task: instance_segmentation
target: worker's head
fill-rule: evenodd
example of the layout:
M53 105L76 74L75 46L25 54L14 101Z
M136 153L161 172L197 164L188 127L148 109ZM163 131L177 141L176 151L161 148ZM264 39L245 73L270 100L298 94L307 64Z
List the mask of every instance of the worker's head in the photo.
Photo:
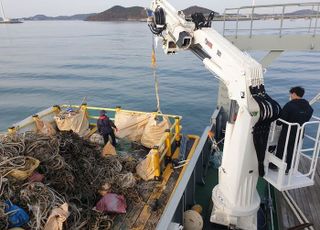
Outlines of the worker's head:
M305 91L304 88L303 88L299 86L291 88L289 92L290 92L290 98L291 100L300 99L304 96Z
M105 116L106 115L106 111L105 110L101 110L100 112L100 116Z

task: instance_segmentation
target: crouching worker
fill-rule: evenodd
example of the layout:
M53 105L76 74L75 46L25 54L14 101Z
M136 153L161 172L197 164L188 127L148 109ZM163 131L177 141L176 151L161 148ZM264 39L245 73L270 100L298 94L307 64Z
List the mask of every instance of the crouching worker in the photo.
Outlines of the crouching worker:
M109 136L111 136L113 146L116 147L116 140L114 132L114 128L117 132L118 131L117 127L115 125L106 114L106 112L105 110L101 110L100 112L100 116L97 122L97 124L98 132L103 136L105 144L107 144L109 140Z

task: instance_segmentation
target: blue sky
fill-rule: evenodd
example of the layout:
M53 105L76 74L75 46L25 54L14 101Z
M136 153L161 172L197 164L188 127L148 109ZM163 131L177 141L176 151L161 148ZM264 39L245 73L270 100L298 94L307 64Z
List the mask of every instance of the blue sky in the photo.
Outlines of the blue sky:
M101 12L115 5L132 6L137 5L146 7L150 5L151 0L111 0L2 0L7 17L21 17L32 16L38 14L45 14L49 16L70 15L80 13L88 13ZM212 0L171 0L170 2L178 9L183 9L193 5L203 6L222 13L225 7L237 7L247 5L251 5L253 0L218 0L220 1ZM255 0L256 4L274 4L304 2L308 2L311 0L285 0L281 1L277 0Z

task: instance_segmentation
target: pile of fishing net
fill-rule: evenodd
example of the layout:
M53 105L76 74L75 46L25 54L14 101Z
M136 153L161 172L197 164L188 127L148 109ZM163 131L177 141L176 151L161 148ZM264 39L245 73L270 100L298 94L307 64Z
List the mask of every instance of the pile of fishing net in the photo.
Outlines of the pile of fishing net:
M136 154L125 154L103 157L101 153L101 147L83 139L73 132L60 132L51 137L31 132L21 134L13 134L1 137L0 142L0 229L9 229L13 221L10 216L10 206L13 211L16 204L21 210L20 221L25 221L23 229L111 229L112 221L116 214L105 212L97 211L99 202L108 194L116 194L120 200L124 198L128 206L144 201L142 195L144 182L137 180L135 169L138 163L137 157L132 157Z

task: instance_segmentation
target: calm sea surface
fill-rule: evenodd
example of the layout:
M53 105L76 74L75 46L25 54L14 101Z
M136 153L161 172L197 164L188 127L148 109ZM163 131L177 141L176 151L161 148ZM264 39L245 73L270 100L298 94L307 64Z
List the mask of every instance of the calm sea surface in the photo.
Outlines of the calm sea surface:
M145 23L105 23L73 21L69 22L27 22L15 25L0 25L0 130L4 130L12 124L49 106L62 103L79 104L83 97L87 97L88 105L112 107L119 105L127 109L153 111L156 107L152 72L150 68L150 58L152 37ZM157 54L158 62L158 72L160 83L161 109L163 113L178 114L184 117L183 125L186 132L200 134L209 121L211 114L215 110L218 86L218 82L203 66L201 62L190 52L180 53L174 56L166 56L159 47ZM301 85L307 89L306 98L310 99L320 91L319 79L320 75L320 53L304 52L283 54L268 70L265 76L267 91L283 105L288 99L288 90L290 86ZM260 58L262 53L254 53L253 56ZM315 110L320 113L319 104Z

